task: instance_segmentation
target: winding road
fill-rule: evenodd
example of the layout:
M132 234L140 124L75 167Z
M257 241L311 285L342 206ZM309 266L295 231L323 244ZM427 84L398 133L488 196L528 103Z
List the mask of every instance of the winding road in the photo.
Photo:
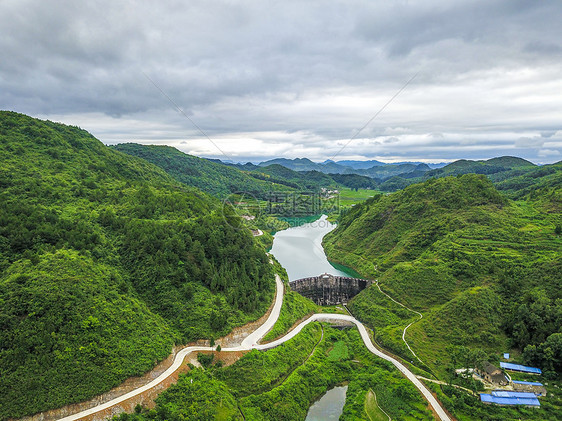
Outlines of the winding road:
M261 345L256 345L255 348L262 350L269 349L279 345L284 342L294 337L308 324L315 321L347 321L356 325L358 329L362 339L369 351L381 358L392 363L401 373L417 387L432 407L441 420L450 421L450 418L436 399L422 382L405 366L400 362L377 349L372 343L367 330L363 324L353 317L348 315L320 313L322 314L315 314L300 324L285 336L275 341Z
M381 358L390 362L407 378L418 388L440 419L446 421L450 421L450 419L437 400L420 380L405 366L400 362L377 349L370 340L369 334L365 326L352 316L339 314L315 314L301 323L285 336L275 341L265 344L258 344L259 340L273 327L279 316L282 307L284 286L279 276L276 274L276 296L273 308L265 323L245 338L239 346L234 347L222 348L220 352L228 352L245 351L253 349L264 350L273 348L293 338L308 324L317 321L347 321L356 325L363 340L369 351ZM175 372L181 365L188 354L200 351L208 351L215 348L204 346L193 346L182 349L176 356L171 366L158 377L145 385L105 403L60 419L62 421L72 421L81 419L112 407L155 387Z

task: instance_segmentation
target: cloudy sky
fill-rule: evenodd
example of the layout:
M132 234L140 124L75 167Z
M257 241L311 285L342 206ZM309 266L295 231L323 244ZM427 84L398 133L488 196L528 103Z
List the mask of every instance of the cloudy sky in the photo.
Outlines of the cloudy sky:
M80 126L107 144L130 142L170 145L190 154L239 161L259 161L275 157L308 157L319 162L326 159L377 159L388 162L411 160L432 162L514 155L539 163L553 163L562 159L562 1L485 0L383 1L366 0L278 1L152 1L0 0L0 108ZM372 121L367 124L409 80L409 84Z

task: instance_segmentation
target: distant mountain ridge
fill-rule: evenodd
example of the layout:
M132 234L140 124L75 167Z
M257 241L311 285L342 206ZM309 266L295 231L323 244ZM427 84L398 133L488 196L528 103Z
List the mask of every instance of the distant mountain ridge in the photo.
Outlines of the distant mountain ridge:
M220 198L226 198L230 193L244 192L249 193L260 199L267 199L273 191L311 190L316 191L322 188L334 188L341 186L356 188L374 189L377 185L376 181L366 175L350 174L345 175L324 173L317 170L308 170L296 171L278 163L273 163L266 166L259 166L251 163L241 164L225 163L219 160L208 160L184 153L172 147L160 145L142 145L134 143L125 143L112 146L112 149L143 159L161 168L172 177L182 183L195 187ZM307 168L309 160L304 159L302 168Z
M403 174L398 174L385 180L379 187L382 191L395 191L416 183L432 178L439 178L449 176L458 176L466 174L479 174L486 175L492 182L497 183L534 171L541 167L531 162L521 158L509 156L490 158L489 160L475 160L477 161L463 159L455 161L442 167L423 172Z
M437 168L440 164L430 164L418 162L410 162L386 164L376 160L364 161L349 160L336 162L329 160L319 163L306 158L289 159L285 158L278 158L257 164L249 162L244 164L227 162L216 159L207 159L195 157L168 146L140 145L131 143L112 146L116 150L145 159L161 168L178 181L201 189L215 196L224 197L232 193L242 191L250 193L259 198L266 198L271 191L302 190L317 190L321 188L335 188L339 186L352 188L373 189L389 192L400 190L410 185L430 179L467 174L484 174L499 188L515 196L519 190L525 189L526 193L536 184L552 185L560 183L560 166L552 165L538 166L524 159L511 156L496 157L488 160L471 160L461 159Z
M259 163L257 167L262 167L273 165L280 165L294 171L317 171L327 174L355 174L369 177L378 181L382 186L382 191L393 191L404 187L415 182L419 182L429 178L472 173L489 175L514 170L528 170L537 166L521 158L510 156L503 156L485 160L469 160L463 159L448 163L436 163L430 164L419 162L386 163L375 160L362 161L354 160L345 160L337 161L329 160L319 163L306 158L289 159L285 158L278 158ZM256 167L256 165L247 163L242 167L238 165L239 169L250 169L249 166ZM384 185L386 181L390 182Z
M550 185L559 183L559 177L560 166L556 164L540 166L519 157L507 156L502 156L484 160L473 160L461 159L447 164L443 163L430 164L419 162L385 163L374 160L365 161L347 160L337 161L329 160L319 163L306 158L289 159L285 158L278 158L255 164L251 163L241 164L228 163L217 160L212 161L253 173L268 172L264 168L277 167L275 171L280 176L282 172L279 167L292 171L291 178L295 179L301 177L311 172L328 174L334 179L349 181L353 179L353 188L360 186L374 186L361 188L375 188L382 191L389 192L400 190L410 185L432 178L439 178L452 175L457 176L465 174L484 174L501 190L506 190L511 194L516 194L516 191L525 188L527 193L530 187L544 182ZM340 177L344 175L354 175L364 179Z
M432 169L444 167L447 163L438 163L428 164L420 162L385 163L380 161L374 160L361 161L359 160L343 160L339 161L327 160L323 162L314 162L307 158L297 158L293 159L281 158L274 159L262 162L257 165L262 167L275 164L280 165L295 171L317 171L329 174L354 174L365 175L374 178L387 178L398 173L403 173L413 171L415 167L419 170L425 169L426 165L428 171ZM402 169L397 171L396 167ZM425 166L419 167L421 165Z

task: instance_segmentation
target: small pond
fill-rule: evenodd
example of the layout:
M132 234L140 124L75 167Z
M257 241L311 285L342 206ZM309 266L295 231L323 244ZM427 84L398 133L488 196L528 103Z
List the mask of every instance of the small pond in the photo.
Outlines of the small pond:
M306 417L306 421L315 421L338 420L342 413L346 398L346 394L348 386L338 386L326 392L321 398L311 406Z

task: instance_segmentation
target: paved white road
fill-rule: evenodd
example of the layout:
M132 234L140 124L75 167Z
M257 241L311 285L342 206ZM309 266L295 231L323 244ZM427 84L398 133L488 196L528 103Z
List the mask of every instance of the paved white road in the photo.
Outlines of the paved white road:
M283 298L284 285L278 275L276 275L276 296L273 308L265 323L245 338L240 346L220 349L222 352L239 351L254 349L264 350L273 348L293 338L308 324L315 321L344 320L356 325L366 346L371 352L395 365L420 391L428 401L442 421L451 421L448 416L434 397L421 381L406 367L400 362L378 350L372 343L367 330L362 323L351 316L338 314L315 314L300 324L285 336L275 341L265 344L256 344L273 327L280 314ZM206 351L214 348L200 346L186 347L176 354L173 364L158 377L147 384L141 387L105 403L61 419L61 421L74 421L111 407L140 394L156 386L176 371L181 365L185 357L191 352Z
M159 376L147 384L132 391L99 405L61 419L61 421L74 421L112 407L124 401L140 394L158 385L176 371L182 364L186 356L192 352L207 351L214 349L213 347L199 346L194 346L190 347L186 347L176 354L175 358L171 366ZM279 276L276 274L276 296L273 308L268 318L265 323L245 338L240 346L227 348L222 348L221 351L242 351L251 349L273 326L279 317L283 299L284 286Z
M356 325L365 344L369 351L381 358L390 362L412 382L417 387L433 408L441 420L450 421L450 418L436 399L422 382L405 366L397 360L383 353L374 346L371 341L367 330L364 325L353 317L348 315L336 314L327 314L315 314L300 324L285 336L271 343L260 345L256 345L255 349L269 349L279 345L295 336L308 324L315 321L326 321L331 320L340 321L342 320L350 322Z
M274 306L266 322L253 332L250 334L243 340L241 345L242 349L248 349L259 342L274 325L279 317L282 305L284 292L284 285L278 274L275 275L276 285L276 294Z

